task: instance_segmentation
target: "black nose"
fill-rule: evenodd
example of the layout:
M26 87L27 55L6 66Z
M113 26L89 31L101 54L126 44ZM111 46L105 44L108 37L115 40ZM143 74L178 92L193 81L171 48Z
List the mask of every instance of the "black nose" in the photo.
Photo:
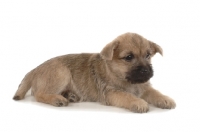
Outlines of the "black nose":
M137 67L137 68L140 73L146 73L150 71L145 67L141 66L139 66Z
M142 73L147 73L148 71L148 70L144 68L139 71Z

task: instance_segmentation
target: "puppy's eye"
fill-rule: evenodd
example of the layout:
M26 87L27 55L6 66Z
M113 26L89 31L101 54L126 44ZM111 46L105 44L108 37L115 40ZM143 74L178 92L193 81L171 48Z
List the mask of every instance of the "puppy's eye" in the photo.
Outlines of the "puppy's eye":
M126 61L131 61L134 57L132 54L127 56L124 58Z
M151 55L150 53L147 53L146 58L149 59L150 59Z

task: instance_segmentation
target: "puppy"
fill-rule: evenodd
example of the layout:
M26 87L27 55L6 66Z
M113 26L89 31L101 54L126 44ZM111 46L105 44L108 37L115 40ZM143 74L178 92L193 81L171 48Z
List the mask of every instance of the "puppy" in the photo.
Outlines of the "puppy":
M162 56L162 51L161 47L137 34L133 33L126 33L121 35L105 46L101 52L92 54L87 53L79 54L70 54L53 58L45 62L26 74L13 98L15 100L20 100L24 98L27 91L31 88L32 94L38 102L41 102L55 106L67 106L69 102L79 102L84 101L99 102L103 104L108 105L125 108L134 112L143 113L149 111L148 103L160 108L167 109L175 108L176 104L171 98L162 94L151 86L149 80L153 75L153 71L151 63L151 59L156 53L160 53Z

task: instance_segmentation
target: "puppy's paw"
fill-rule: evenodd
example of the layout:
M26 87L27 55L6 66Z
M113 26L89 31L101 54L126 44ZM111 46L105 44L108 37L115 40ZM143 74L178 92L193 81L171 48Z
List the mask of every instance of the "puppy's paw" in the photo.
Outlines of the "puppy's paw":
M146 113L149 109L148 103L141 99L139 99L133 102L131 107L130 110L137 113Z
M174 109L176 106L176 102L175 104L174 100L169 97L165 96L163 96L156 98L156 101L154 103L154 105L160 108L165 109Z
M79 99L75 94L71 93L70 92L68 100L71 102L78 102Z
M69 105L68 104L68 100L66 98L62 97L57 97L53 99L52 100L51 104L58 107L65 106Z

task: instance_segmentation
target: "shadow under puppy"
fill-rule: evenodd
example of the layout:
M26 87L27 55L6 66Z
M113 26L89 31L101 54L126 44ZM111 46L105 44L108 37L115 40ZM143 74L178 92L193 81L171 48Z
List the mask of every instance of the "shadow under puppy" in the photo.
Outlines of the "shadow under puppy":
M66 106L70 102L79 102L84 101L101 102L102 104L120 107L128 109L134 112L142 113L149 111L148 103L152 104L157 107L167 109L175 108L176 104L171 98L162 94L151 86L149 80L153 75L153 71L151 63L151 59L157 52L162 54L162 50L161 47L137 34L133 33L126 33L121 35L105 46L101 52L92 54L87 53L79 54L72 54L56 57L49 60L40 65L28 73L26 75L22 81L13 99L15 100L19 100L23 99L27 91L31 88L32 94L36 99L37 101L57 106Z

